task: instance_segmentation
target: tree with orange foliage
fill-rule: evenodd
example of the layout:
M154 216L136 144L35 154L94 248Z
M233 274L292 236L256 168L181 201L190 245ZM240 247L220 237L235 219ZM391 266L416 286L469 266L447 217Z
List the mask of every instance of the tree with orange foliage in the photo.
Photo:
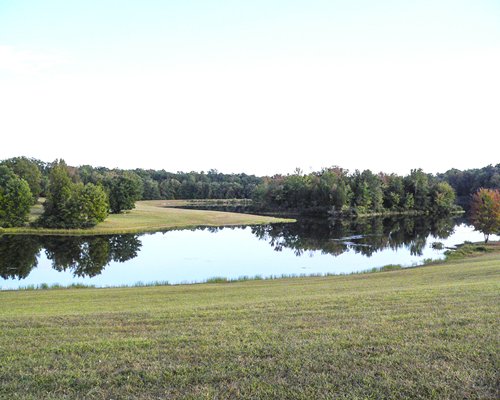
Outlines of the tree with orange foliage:
M487 244L490 234L500 233L500 190L496 189L490 189L480 188L473 196L471 206L471 221L476 230L480 231L484 234L485 240Z

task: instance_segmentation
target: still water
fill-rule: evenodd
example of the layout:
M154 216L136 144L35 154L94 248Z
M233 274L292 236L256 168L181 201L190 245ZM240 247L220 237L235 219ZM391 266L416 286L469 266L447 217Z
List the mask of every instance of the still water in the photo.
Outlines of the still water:
M426 259L441 259L445 249L433 249L433 243L440 242L447 248L467 241L480 241L484 237L460 219L413 218L379 218L347 221L305 219L293 224L193 229L150 234L82 237L5 235L0 237L0 289L12 289L32 285L81 283L99 287L129 285L159 281L175 284L201 282L214 277L234 279L239 277L323 274L341 274L361 271L390 264L412 266Z

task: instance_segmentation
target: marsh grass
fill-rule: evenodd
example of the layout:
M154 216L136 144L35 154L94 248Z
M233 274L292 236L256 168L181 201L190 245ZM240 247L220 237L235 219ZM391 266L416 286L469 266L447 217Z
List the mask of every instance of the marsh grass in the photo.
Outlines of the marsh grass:
M467 257L475 256L494 251L498 251L500 245L499 242L494 242L488 245L468 242L465 243L456 247L456 249L448 250L445 253L447 260L461 259Z
M175 398L191 399L224 398L264 399L489 399L498 398L498 340L500 304L500 247L496 244L481 252L429 266L355 275L242 281L229 284L176 285L106 289L0 291L0 399L152 399Z

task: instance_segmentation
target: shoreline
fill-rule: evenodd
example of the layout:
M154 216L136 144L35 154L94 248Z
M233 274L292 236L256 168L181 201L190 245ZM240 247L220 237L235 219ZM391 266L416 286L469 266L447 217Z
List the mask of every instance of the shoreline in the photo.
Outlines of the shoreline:
M0 292L12 292L35 291L80 289L135 289L151 287L187 287L195 285L209 285L232 284L247 282L304 279L345 277L359 275L369 275L379 273L384 273L398 271L410 270L434 266L446 265L455 262L474 258L489 254L496 254L500 253L500 241L495 241L485 244L484 242L466 243L459 244L453 249L449 249L445 254L445 258L432 260L415 265L407 266L403 266L400 264L389 264L356 272L344 273L322 273L300 274L288 274L264 276L260 275L248 276L242 276L235 278L229 278L221 276L214 276L201 281L173 283L166 281L138 282L131 284L104 286L97 286L90 284L73 283L66 285L41 283L37 285L28 285L24 287L2 289L0 288Z
M36 228L31 226L10 228L0 228L0 235L19 235L88 236L129 234L162 232L181 229L192 229L202 227L217 227L251 225L261 225L277 223L290 223L297 221L294 219L260 215L215 211L195 210L170 207L165 200L146 200L137 202L135 209L119 214L110 214L105 221L91 228L77 229L45 228ZM31 223L39 214L38 208L32 208Z

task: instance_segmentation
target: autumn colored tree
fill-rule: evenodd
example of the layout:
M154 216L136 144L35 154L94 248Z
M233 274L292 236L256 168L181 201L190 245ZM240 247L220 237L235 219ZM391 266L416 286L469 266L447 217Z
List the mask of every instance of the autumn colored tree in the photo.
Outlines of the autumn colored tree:
M471 206L471 221L476 230L480 231L484 234L485 240L487 244L490 234L500 233L500 190L496 189L490 189L480 188L473 196Z

